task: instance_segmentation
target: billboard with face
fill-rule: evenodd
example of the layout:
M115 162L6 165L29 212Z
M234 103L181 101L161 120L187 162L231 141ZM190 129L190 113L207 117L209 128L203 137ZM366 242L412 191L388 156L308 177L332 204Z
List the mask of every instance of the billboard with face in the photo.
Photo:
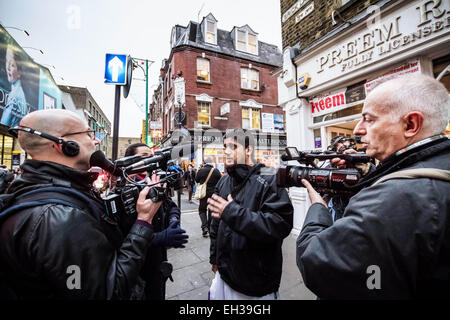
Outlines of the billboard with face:
M47 108L61 108L61 93L54 81L50 80L48 69L36 64L9 34L4 28L0 26L0 123L9 127L16 126L25 115L35 110Z

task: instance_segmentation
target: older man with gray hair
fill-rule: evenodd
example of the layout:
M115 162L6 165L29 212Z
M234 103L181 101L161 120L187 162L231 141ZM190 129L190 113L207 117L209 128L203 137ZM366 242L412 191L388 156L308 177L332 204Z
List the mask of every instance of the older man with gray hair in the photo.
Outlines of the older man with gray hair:
M367 154L379 160L380 164L360 181L361 190L350 201L341 219L333 223L324 201L306 180L302 181L308 191L312 205L307 214L303 228L297 240L297 263L307 287L321 298L348 299L397 299L450 297L450 195L450 141L443 133L448 123L450 101L447 89L438 81L426 75L400 77L379 85L366 99L362 113L362 118L354 129L355 134L360 135ZM338 166L345 167L345 160L333 159Z

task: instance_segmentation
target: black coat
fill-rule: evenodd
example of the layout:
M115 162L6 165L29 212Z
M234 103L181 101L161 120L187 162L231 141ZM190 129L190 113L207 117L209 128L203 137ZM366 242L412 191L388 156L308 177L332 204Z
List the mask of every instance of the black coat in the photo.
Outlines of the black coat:
M89 211L83 211L66 205L48 204L26 209L13 215L5 220L0 227L0 259L5 271L19 296L25 298L37 298L128 299L136 283L153 236L153 228L135 223L126 236L122 236L120 228L104 214L100 223ZM71 187L85 194L102 207L102 203L91 188L92 180L87 172L78 171L56 163L31 160L26 160L22 166L23 172L22 176L14 181L8 191L17 194L47 184L53 180L70 183ZM69 290L67 284L69 266L78 266L81 274L81 288Z
M425 298L449 298L450 278L450 183L442 180L425 178L409 179L391 179L373 186L371 184L381 176L393 171L417 168L434 168L450 170L450 141L446 139L423 146L399 156L391 156L380 164L375 171L366 176L365 181L370 183L350 200L343 217L334 223L328 210L322 204L314 204L308 211L303 228L297 240L297 263L307 287L318 296L322 298L351 299L369 299L373 298L394 299ZM377 284L376 274L379 270L380 289L369 289Z
M208 198L214 193L215 187L219 180L221 179L222 175L221 175L219 170L215 168L214 169L207 184L206 197L204 198ZM195 179L196 182L201 184L205 182L211 169L213 166L207 164L197 172Z
M263 296L277 291L280 285L282 266L282 240L289 235L293 225L293 208L286 189L278 188L275 175L263 175L257 170L249 179L241 191L235 196L234 201L227 205L220 220L212 219L210 236L211 240L210 253L210 263L218 266L221 277L230 287L237 291L250 296ZM226 200L233 188L232 177L226 175L217 184L216 193Z

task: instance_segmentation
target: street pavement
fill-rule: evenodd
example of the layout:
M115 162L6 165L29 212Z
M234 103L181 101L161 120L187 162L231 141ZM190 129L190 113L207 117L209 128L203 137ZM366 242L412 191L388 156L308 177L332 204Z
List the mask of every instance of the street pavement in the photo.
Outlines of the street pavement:
M184 191L181 201L181 227L186 231L189 236L189 241L186 245L186 248L168 250L168 260L173 266L173 271L172 275L174 282L167 280L166 291L166 300L207 300L209 288L214 277L209 260L209 247L210 243L209 238L204 238L201 233L200 220L198 213L198 201L193 200L193 203L189 203L187 197L187 191ZM281 299L286 300L313 300L317 298L312 292L307 289L302 280L301 275L296 264L295 249L297 235L291 234L283 241L283 266L280 290ZM177 203L176 194L172 199Z

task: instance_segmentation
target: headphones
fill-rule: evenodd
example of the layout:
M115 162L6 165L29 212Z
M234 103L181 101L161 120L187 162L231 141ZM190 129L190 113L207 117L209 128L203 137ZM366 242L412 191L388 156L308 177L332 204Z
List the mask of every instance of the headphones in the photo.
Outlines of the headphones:
M80 150L79 145L74 141L66 141L62 139L36 130L28 127L20 126L15 127L11 128L7 131L16 138L18 137L17 131L22 131L26 132L30 134L34 134L62 145L62 150L64 154L69 157L74 157L78 155Z

